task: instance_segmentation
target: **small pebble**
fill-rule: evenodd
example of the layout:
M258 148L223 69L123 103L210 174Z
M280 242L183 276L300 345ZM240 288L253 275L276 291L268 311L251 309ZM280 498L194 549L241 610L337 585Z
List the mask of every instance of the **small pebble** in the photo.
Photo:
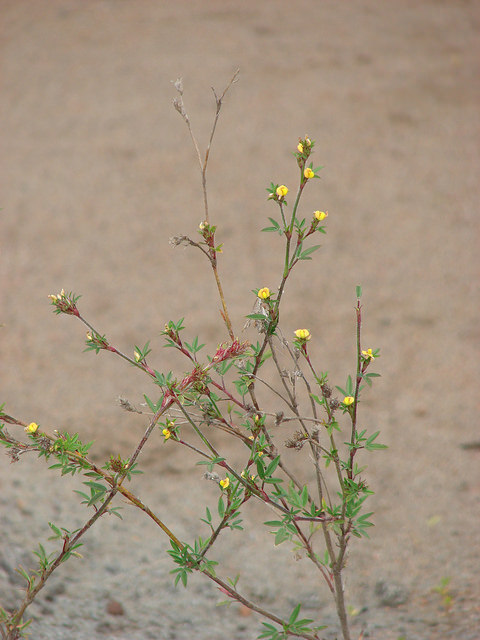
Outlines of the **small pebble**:
M112 599L113 600L109 600L106 606L106 610L108 614L116 616L120 616L125 614L124 608L123 607L121 603L117 601Z

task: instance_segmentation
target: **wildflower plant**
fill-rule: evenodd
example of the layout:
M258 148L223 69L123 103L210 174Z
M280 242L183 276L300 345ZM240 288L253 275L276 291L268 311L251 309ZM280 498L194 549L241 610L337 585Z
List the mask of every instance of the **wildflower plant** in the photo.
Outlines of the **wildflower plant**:
M82 316L78 303L80 296L62 291L49 296L54 313L73 315L87 327L85 351L108 351L140 370L156 385L156 393L144 397L150 414L137 409L127 400L121 400L124 410L148 414L145 433L127 458L112 454L101 466L89 455L93 443L82 443L79 436L15 418L0 408L0 441L14 463L27 453L33 453L61 475L82 475L84 488L75 493L90 512L81 528L72 531L51 522L52 539L59 541L56 551L48 555L41 543L35 551L38 567L34 572L18 569L25 581L24 596L14 611L0 608L0 637L11 640L25 636L28 625L27 608L64 561L78 556L84 535L105 513L122 517L115 500L119 496L139 509L159 527L159 533L168 536L175 584L188 585L189 576L196 571L216 584L229 603L240 603L265 619L259 637L274 640L291 637L319 640L324 624L300 616L301 602L283 617L249 598L241 589L238 578L225 577L213 556L216 541L231 530L243 530L242 512L250 501L262 502L274 515L262 524L272 533L274 545L286 544L303 553L333 596L343 639L350 640L343 576L349 547L353 537L367 537L372 515L364 506L372 492L365 478L364 453L386 448L377 442L378 433L359 427L360 399L378 374L371 371L380 350L362 346L362 323L361 288L356 289L354 367L344 386L332 386L327 372L318 370L308 350L316 337L308 328L298 328L287 338L281 333L280 322L286 284L293 270L320 248L315 239L326 232L327 211L316 210L304 216L299 214L302 195L322 170L310 161L316 143L307 136L300 138L293 153L300 175L290 186L272 182L267 189L269 205L274 210L263 232L276 234L283 249L283 263L277 286L262 284L252 292L253 312L246 314L247 323L256 335L254 342L239 337L230 317L218 268L222 245L216 238L217 226L211 223L207 195L207 170L210 151L224 97L237 78L237 72L221 95L214 94L216 108L209 143L202 155L183 101L183 84L177 79L174 106L184 120L194 145L201 173L204 218L197 229L196 240L184 235L170 239L173 246L186 245L200 250L212 270L222 308L221 317L226 339L209 355L203 353L204 344L186 330L183 320L167 320L162 334L166 345L184 357L186 372L180 375L155 369L149 344L132 346L131 355L122 352ZM136 495L133 487L140 453L156 432L167 447L185 447L196 453L205 477L218 485L216 507L207 506L200 520L203 534L181 541L168 524ZM298 478L288 462L287 449L296 451L312 464L312 482L308 484ZM219 429L229 437L222 439L226 450L220 450L212 436ZM278 436L280 424L289 429L289 437L283 443ZM231 462L232 446L242 463ZM278 385L274 387L267 381L272 371ZM286 372L280 359L287 358L291 366ZM9 432L23 426L23 437Z

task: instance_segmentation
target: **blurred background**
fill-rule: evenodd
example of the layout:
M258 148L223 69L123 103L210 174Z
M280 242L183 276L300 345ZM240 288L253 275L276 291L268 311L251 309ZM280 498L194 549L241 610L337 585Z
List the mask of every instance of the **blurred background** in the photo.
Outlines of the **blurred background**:
M155 389L140 373L109 354L83 353L85 328L73 318L53 315L47 295L64 289L81 295L79 308L95 328L125 353L150 339L150 366L183 375L185 364L161 346L164 323L184 316L189 336L196 334L212 349L226 338L212 276L198 251L169 246L171 235L195 235L203 214L200 173L186 126L172 105L175 79L183 76L185 105L202 149L208 141L215 107L211 86L220 94L238 67L240 76L225 100L212 149L208 173L210 215L224 249L219 266L235 331L241 337L245 314L252 312L254 288L279 285L282 243L276 235L259 233L276 210L264 191L271 181L295 188L297 169L292 153L305 133L316 141L313 164L325 166L305 194L302 212L307 219L317 209L330 211L321 250L295 272L287 287L282 327L286 337L301 326L312 331L311 351L319 369L330 371L332 382L342 386L354 367L355 285L363 285L364 346L382 349L375 370L383 375L364 399L362 418L370 431L380 430L390 449L369 459L376 528L352 565L354 595L362 605L361 583L372 589L379 572L401 582L410 595L410 613L442 576L455 575L461 619L468 626L478 583L472 547L478 524L479 449L461 449L460 444L478 441L479 247L479 3L466 1L338 2L220 0L167 2L107 0L2 1L1 6L1 81L0 400L19 420L78 431L82 440L94 440L98 460L113 450L127 456L145 427L145 417L121 413L116 397L123 396L138 404ZM182 454L173 454L166 468L176 486ZM146 467L158 464L158 442L143 457ZM4 459L2 478L20 473Z

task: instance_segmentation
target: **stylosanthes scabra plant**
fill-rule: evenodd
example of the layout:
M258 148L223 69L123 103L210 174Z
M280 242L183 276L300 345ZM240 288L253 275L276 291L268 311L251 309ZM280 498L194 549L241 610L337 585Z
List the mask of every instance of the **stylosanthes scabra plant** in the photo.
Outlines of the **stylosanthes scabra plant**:
M80 529L71 530L50 521L51 539L58 542L57 550L48 555L41 541L34 552L38 564L35 571L17 568L25 582L24 594L15 610L0 609L0 637L11 640L24 636L31 621L26 618L27 609L63 562L78 556L84 534L106 513L122 517L116 500L119 496L140 510L159 527L159 534L168 536L174 583L187 587L189 576L196 571L217 584L228 604L240 603L264 618L259 638L278 639L292 637L320 640L321 622L301 617L301 602L282 618L242 592L239 574L234 579L224 575L213 555L218 538L245 527L242 513L250 500L265 504L269 519L248 525L269 528L274 545L289 544L309 562L333 596L343 639L351 640L344 590L346 554L353 537L368 537L372 514L365 505L372 492L365 478L365 454L386 447L378 442L379 433L359 427L360 399L378 374L372 371L380 350L362 344L361 287L356 288L354 366L342 387L333 385L326 371L319 371L312 360L309 348L315 338L309 329L301 326L286 338L280 328L286 284L293 271L312 259L319 246L315 239L326 232L328 212L318 209L306 215L300 213L303 192L311 187L322 168L312 162L315 142L306 135L299 139L293 153L298 175L293 187L271 181L267 189L268 225L262 230L282 252L282 267L275 287L260 281L252 293L252 311L245 314L253 341L239 337L245 318L235 325L230 316L218 267L223 248L217 239L217 225L210 220L207 192L207 170L211 147L224 98L237 79L237 71L221 95L215 94L215 115L206 151L201 153L183 99L183 81L176 80L174 105L186 124L196 152L201 175L204 215L194 239L184 234L170 240L173 246L185 245L201 251L212 271L221 305L221 323L226 338L208 355L200 338L184 326L184 320L167 319L162 334L166 344L184 357L186 373L156 370L149 342L124 353L82 315L77 294L63 290L48 297L55 313L74 316L87 327L85 351L108 351L140 370L155 384L155 393L143 394L146 408L138 409L128 400L121 400L122 408L145 415L146 431L129 456L123 458L113 452L101 466L89 456L93 443L84 444L78 435L13 418L1 406L0 440L14 463L24 454L33 453L61 476L80 475L84 486L75 493L89 513ZM137 473L159 473L158 469L140 469L138 457L155 432L168 447L185 447L196 453L203 475L217 485L217 503L203 507L199 515L199 534L182 541L165 521L133 492ZM301 482L288 462L287 450L296 450L312 468L312 483ZM288 426L289 437L281 443L277 435L279 425ZM212 435L219 430L225 435L220 446ZM291 364L286 370L280 362L286 357ZM15 432L23 426L24 436Z

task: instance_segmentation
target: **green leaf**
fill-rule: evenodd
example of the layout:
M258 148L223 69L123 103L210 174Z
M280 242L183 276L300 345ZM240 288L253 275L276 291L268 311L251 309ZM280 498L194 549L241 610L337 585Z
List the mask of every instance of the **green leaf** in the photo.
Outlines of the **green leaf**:
M266 321L268 320L268 316L265 315L260 313L252 313L254 314L249 314L244 317L255 320L261 320Z
M268 217L268 218L272 225L271 227L266 227L261 230L261 231L266 232L277 232L281 234L282 232L281 228L278 222L274 219L270 217Z
M220 496L218 501L218 505L217 507L220 518L224 518L223 517L225 513L225 507L224 503L223 498L224 497Z
M56 539L60 537L61 537L62 533L60 529L52 523L50 522L48 522L49 527L50 527L55 535L50 537L49 539Z
M277 546L281 544L285 541L289 539L291 539L291 533L289 532L284 528L280 528L277 532L275 536L275 543L274 541L275 546Z
M291 614L289 618L288 624L290 625L294 623L296 620L299 614L301 606L300 602L294 609Z
M366 528L374 526L374 524L366 519L373 515L373 511L368 513L363 515L357 518L357 519L354 523L354 527L352 531L357 537L363 537L369 538L369 537L365 530Z
M368 438L365 443L365 448L369 451L384 449L388 448L388 446L383 444L373 442L378 436L380 432L381 431L377 431Z
M304 485L304 486L300 495L301 501L302 506L305 507L308 501L308 490L307 485Z
M160 398L158 402L154 403L149 397L144 394L144 398L148 406L152 412L152 413L156 413L158 410L161 404L162 398Z
M205 344L198 345L198 337L195 337L191 344L185 342L186 347L190 352L195 354L201 350L205 345Z
M267 484L276 484L274 485L280 484L284 481L283 480L282 478L266 478L262 480Z
M319 249L321 245L315 245L303 251L298 257L299 260L311 260L310 255L314 252Z
M362 289L361 285L357 285L356 288L356 295L357 299L360 299L362 295Z
M337 390L341 392L344 396L353 396L353 384L351 376L349 375L347 379L345 390L339 386L336 386Z
M258 475L260 479L264 479L265 475L265 467L261 459L262 458L257 457L255 461Z
M274 521L267 521L262 524L264 524L268 526L275 526L273 527L281 526L283 525L283 521L278 521L272 520Z
M276 469L280 461L280 455L279 455L271 461L265 471L265 476L271 476L272 474Z
M281 638L285 638L285 634L282 632L281 634L273 625L263 622L262 623L263 627L265 627L264 631L258 636L259 640L263 638L268 638L271 640L281 640Z
M108 513L114 515L120 519L123 520L123 519L122 515L118 512L122 507L112 507L108 509Z

